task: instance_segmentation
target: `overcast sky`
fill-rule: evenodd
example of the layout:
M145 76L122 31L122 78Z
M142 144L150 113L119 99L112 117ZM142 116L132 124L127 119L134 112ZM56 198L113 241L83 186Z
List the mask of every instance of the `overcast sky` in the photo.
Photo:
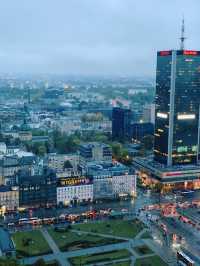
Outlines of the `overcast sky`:
M182 14L184 14L186 23L186 35L188 39L185 46L189 49L200 49L200 0L102 0L0 0L0 72L41 73L100 75L122 75L141 76L146 75L155 76L156 50L177 48L179 44L180 28Z

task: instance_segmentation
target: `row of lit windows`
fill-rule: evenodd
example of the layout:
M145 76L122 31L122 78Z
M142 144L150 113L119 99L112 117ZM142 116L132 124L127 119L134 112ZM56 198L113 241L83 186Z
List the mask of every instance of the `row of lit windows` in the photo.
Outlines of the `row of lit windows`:
M10 200L16 201L14 200L18 199L18 196L14 196L10 197L0 197L0 205L2 200L3 201L5 200L8 201L6 200L12 201Z
M58 192L67 191L76 191L74 190L80 191L84 191L93 190L93 186L89 185L91 186L86 186L74 187L70 187L60 188L57 190Z
M60 200L67 199L71 199L75 197L82 198L90 198L94 195L90 194L67 194L69 195L66 194L64 195L58 195L57 200L58 198L58 202Z
M184 152L188 152L189 149L190 151L190 149L194 152L198 151L197 150L197 146L195 145L191 146L193 147L183 146L181 146L177 147L177 152L180 153Z

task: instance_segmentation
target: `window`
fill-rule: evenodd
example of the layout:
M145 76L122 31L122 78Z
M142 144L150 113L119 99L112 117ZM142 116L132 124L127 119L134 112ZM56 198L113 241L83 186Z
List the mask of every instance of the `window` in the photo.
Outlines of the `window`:
M179 153L186 152L188 151L188 147L186 146L181 146L177 148L177 152Z

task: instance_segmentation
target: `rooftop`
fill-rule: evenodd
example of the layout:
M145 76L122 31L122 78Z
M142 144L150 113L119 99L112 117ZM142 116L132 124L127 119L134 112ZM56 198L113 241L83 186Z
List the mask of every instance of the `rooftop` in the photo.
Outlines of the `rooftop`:
M152 157L140 158L138 157L133 160L133 164L135 168L150 174L151 177L160 180L161 182L165 182L169 183L174 182L180 182L197 180L199 179L200 171L200 165L191 164L189 165L181 165L169 166L163 165L155 161L154 161Z
M200 172L200 165L196 164L180 165L175 165L169 166L165 165L153 160L152 155L151 157L147 157L143 158L139 157L134 159L135 162L138 162L144 165L149 167L154 168L161 172L181 171L195 170L199 170Z
M118 162L99 162L95 163L93 162L89 162L91 163L87 163L87 166L89 174L94 174L96 173L104 175L104 174L121 175L119 174L123 175L130 172L130 169L126 166Z
M86 148L91 148L99 146L100 147L110 147L110 146L104 143L98 142L91 142L89 143L83 143L79 146Z

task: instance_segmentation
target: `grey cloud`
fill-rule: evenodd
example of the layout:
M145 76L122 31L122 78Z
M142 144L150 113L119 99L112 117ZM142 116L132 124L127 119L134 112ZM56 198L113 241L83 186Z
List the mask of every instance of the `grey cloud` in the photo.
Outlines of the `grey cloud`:
M140 75L154 75L155 71L156 51L162 49L178 48L178 39L180 32L180 24L183 12L186 20L187 47L193 49L200 49L200 37L199 16L200 4L199 0L170 0L166 1L158 0L58 0L20 0L16 1L10 0L0 0L0 71L38 73L43 72L48 73L77 74Z

